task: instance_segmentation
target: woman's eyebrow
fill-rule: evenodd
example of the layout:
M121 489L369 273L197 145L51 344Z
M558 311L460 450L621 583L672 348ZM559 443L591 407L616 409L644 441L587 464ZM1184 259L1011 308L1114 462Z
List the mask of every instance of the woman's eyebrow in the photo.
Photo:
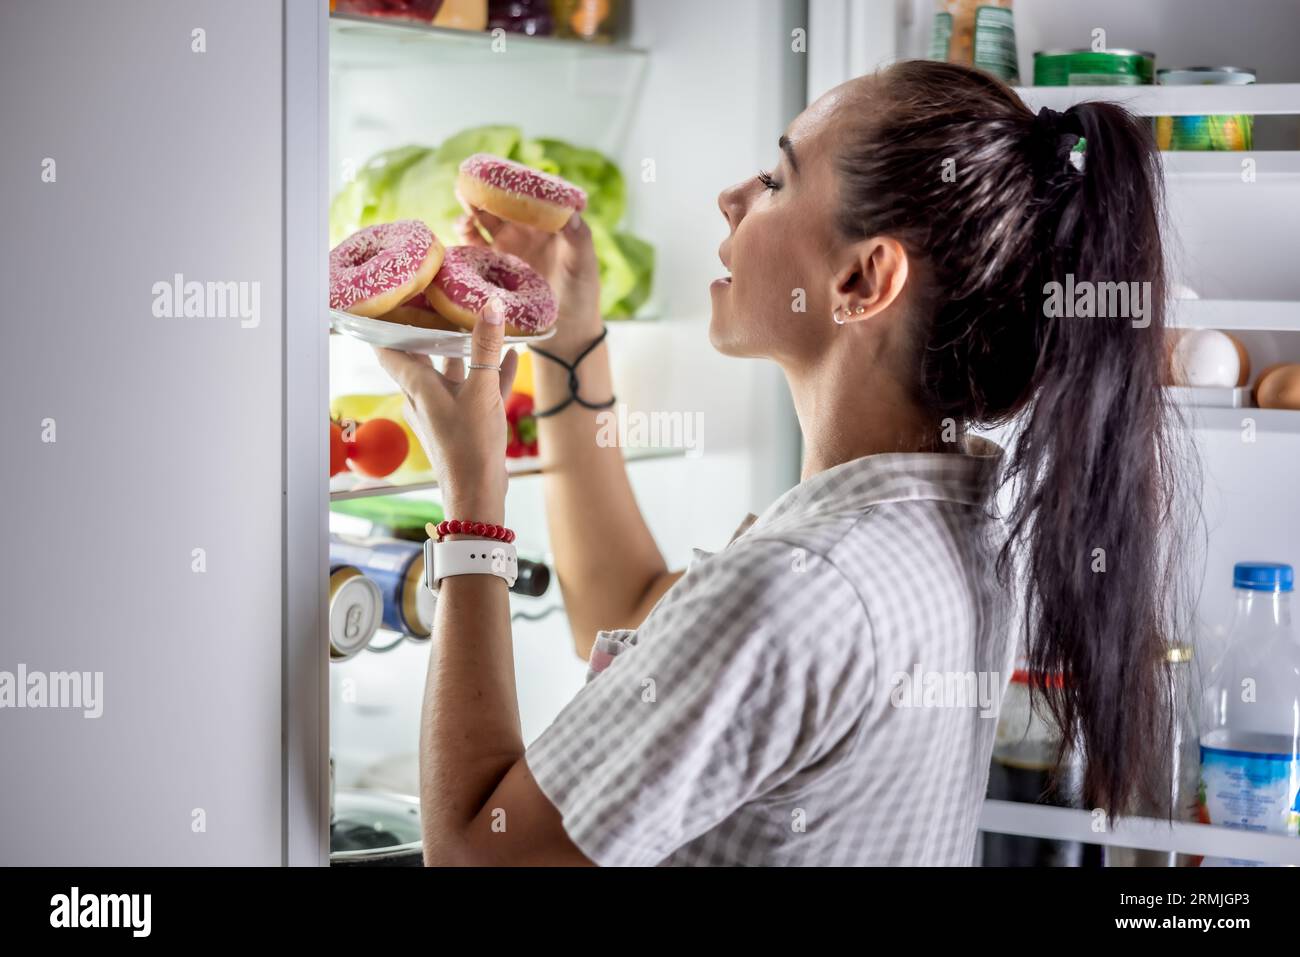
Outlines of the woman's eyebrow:
M793 145L787 136L783 134L779 139L778 144L781 149L784 153L793 172L798 172L798 166L795 155Z

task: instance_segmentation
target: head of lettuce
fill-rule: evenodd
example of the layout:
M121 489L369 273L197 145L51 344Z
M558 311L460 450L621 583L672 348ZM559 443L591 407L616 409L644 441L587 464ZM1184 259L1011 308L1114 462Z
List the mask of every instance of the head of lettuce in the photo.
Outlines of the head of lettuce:
M560 177L585 190L589 200L583 216L591 227L601 278L601 309L606 318L631 318L650 296L654 265L654 248L648 243L618 228L626 209L626 184L618 167L602 153L554 139L526 139L516 126L483 126L462 131L435 147L408 145L381 153L368 160L333 200L330 210L330 241L333 246L358 229L378 223L420 218L440 237L455 236L454 221L463 213L454 193L460 163L474 153L487 153L507 158Z

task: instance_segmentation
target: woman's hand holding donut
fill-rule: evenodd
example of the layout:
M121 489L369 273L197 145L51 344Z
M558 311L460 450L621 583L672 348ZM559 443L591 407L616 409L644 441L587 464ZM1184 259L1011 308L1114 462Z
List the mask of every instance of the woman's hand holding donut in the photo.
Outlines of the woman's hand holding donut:
M557 233L551 233L503 220L492 214L469 205L461 200L468 213L457 224L460 240L464 245L489 246L520 257L547 280L558 298L559 314L555 335L544 342L545 349L566 358L572 358L601 333L599 268L592 242L591 230L579 213L574 213L566 226Z
M429 357L376 347L380 363L407 396L405 415L420 440L436 474L440 486L447 517L503 524L507 477L505 465L506 426L504 400L512 387L517 361L513 349L501 354L504 330L502 313L494 304L489 304L473 329L470 365L494 367L467 369L462 359L447 359L442 374L435 369Z

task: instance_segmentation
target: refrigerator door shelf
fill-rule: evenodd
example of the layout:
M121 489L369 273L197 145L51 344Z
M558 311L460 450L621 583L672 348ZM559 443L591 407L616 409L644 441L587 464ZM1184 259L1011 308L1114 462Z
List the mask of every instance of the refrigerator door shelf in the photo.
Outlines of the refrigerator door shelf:
M1201 407L1228 408L1243 408L1249 406L1251 389L1247 388L1168 386L1167 391L1168 396L1179 405Z

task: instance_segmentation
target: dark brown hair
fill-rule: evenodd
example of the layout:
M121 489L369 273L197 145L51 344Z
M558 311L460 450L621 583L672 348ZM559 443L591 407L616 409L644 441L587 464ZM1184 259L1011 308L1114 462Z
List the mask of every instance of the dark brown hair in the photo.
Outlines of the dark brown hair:
M1082 798L1110 814L1123 812L1137 793L1155 794L1153 751L1161 747L1170 724L1164 660L1178 598L1169 558L1177 543L1166 535L1182 472L1171 413L1160 387L1165 371L1165 271L1161 238L1162 178L1150 127L1118 106L1096 101L1036 116L1003 82L963 66L907 60L869 79L838 160L842 197L841 231L850 238L892 235L926 268L918 327L918 398L937 415L978 426L1015 422L1007 475L1013 493L999 569L1008 582L1017 568L1023 575L1027 652L1032 673L1065 678L1035 683L1069 744L1086 756ZM1149 326L1123 316L1072 318L1045 315L1047 284L1069 276L1077 283L1150 282ZM1083 163L1070 159L1082 136Z

